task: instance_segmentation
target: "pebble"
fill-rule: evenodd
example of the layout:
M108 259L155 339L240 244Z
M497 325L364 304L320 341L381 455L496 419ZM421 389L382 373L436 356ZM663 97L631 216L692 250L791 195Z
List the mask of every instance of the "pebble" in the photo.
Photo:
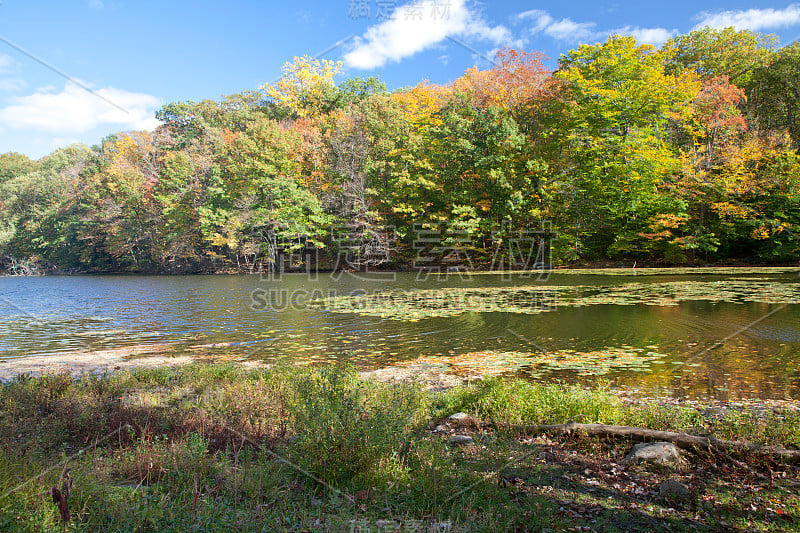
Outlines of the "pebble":
M472 437L464 435L453 435L447 439L447 444L458 446L462 446L473 445L474 441Z

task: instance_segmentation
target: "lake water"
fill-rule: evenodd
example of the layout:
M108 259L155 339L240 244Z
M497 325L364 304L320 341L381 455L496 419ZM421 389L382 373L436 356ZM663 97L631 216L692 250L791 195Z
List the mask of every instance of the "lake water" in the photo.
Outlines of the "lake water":
M61 276L26 278L0 277L0 360L46 354L166 344L173 353L190 353L222 359L251 359L271 361L282 357L302 362L350 361L365 369L415 361L468 374L509 372L540 380L560 379L591 384L599 379L643 393L696 397L800 398L800 278L796 271L777 273L729 272L698 275L620 275L552 273L547 280L502 276L497 274L433 276L421 279L414 273L333 276L286 274L272 280L259 276Z

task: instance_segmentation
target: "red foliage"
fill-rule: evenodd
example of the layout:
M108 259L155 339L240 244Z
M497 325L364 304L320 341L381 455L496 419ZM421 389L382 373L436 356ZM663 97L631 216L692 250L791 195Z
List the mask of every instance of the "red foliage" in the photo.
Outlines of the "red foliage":
M540 52L526 51L503 48L495 56L494 67L488 70L481 71L474 67L466 72L463 76L454 82L454 89L472 94L473 99L480 105L493 105L505 107L513 107L527 102L539 96L543 91L546 80L550 77L552 71L543 65L544 54Z
M728 133L747 130L747 125L739 110L738 105L746 100L744 91L729 81L727 75L704 80L703 85L695 100L694 105L697 116L709 135L719 133Z

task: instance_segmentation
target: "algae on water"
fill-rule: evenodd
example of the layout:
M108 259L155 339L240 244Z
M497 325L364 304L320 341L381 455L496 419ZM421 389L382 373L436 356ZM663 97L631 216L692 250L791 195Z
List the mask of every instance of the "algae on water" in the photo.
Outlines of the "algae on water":
M580 376L597 376L620 370L633 371L646 371L650 365L668 355L649 349L626 346L608 347L592 351L560 350L548 352L497 351L491 350L473 352L449 356L429 356L396 363L396 367L412 367L421 371L446 372L470 379L475 379L523 370L529 375L536 376L552 371L571 371Z
M348 296L341 296L314 300L313 304L333 313L350 313L406 321L414 321L426 318L455 316L468 312L498 312L524 314L533 314L551 311L561 307L571 307L595 305L635 305L674 306L685 301L731 302L735 303L754 302L773 304L800 304L800 282L758 281L736 279L717 281L676 281L657 283L631 283L613 286L557 286L533 285L513 287L473 288L452 288L417 290L394 290Z

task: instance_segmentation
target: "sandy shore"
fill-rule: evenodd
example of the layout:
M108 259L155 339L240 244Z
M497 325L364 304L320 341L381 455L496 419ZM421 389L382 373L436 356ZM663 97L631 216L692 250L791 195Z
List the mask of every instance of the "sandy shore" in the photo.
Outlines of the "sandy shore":
M103 373L115 370L139 367L160 367L189 364L194 361L194 357L165 355L170 346L163 344L139 346L93 351L74 351L42 355L38 355L0 360L0 382L7 382L21 374L40 376L46 374L67 372L77 375L92 373Z
M223 348L226 344L209 344L190 347L189 351L199 352L191 355L174 353L174 347L167 344L153 344L92 351L73 351L0 360L0 382L5 383L20 375L38 376L68 372L76 376L87 374L100 374L122 369L143 368L155 368L181 366L197 362L233 362L248 368L267 368L270 364L258 361L209 356L202 353L204 348ZM400 382L421 381L428 390L441 390L453 387L463 383L464 379L451 373L433 369L428 365L407 364L359 372L363 378L386 382Z

